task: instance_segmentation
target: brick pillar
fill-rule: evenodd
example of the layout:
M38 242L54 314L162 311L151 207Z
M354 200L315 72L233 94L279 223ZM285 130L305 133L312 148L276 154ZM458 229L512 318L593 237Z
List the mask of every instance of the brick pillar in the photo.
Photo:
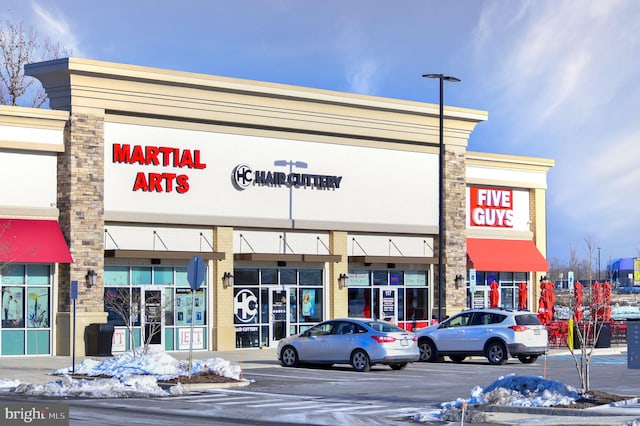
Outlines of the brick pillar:
M72 305L69 294L71 281L78 281L78 297L76 301L76 355L83 355L85 350L84 339L85 328L88 324L107 321L103 303L104 246L104 117L72 113L66 126L64 140L66 150L58 155L57 198L58 207L60 212L59 219L62 231L69 243L74 263L60 266L58 278L58 306L56 340L56 355L70 355L72 347ZM97 282L95 286L87 286L85 277L90 269L97 273Z
M455 282L456 275L461 275L466 278L466 196L465 151L461 149L445 150L444 192L444 261L444 306L446 315L452 315L466 308L466 289L463 285L456 289Z
M234 264L233 251L233 228L217 226L213 230L213 243L215 252L225 252L225 260L214 261L213 274L213 285L211 286L213 293L213 310L212 337L212 350L234 350L236 347L235 338L234 315L234 291L233 286L224 289L222 278L225 272L233 273Z
M329 283L328 287L329 295L329 312L330 318L346 317L348 314L348 291L347 287L340 289L338 283L338 277L342 274L348 274L348 235L346 232L332 231L329 235L329 247L331 254L338 255L342 255L342 261L337 263L329 263Z

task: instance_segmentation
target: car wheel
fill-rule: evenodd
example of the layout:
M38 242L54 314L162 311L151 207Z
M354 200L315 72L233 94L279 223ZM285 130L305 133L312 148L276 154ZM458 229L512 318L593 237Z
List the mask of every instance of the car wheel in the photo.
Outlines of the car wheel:
M426 362L434 362L437 360L436 351L435 345L430 340L426 340L426 339L419 342L420 358L418 360Z
M405 369L408 364L409 363L405 362L403 363L398 363L390 364L391 369L396 370L401 370Z
M361 372L365 372L370 370L370 360L366 352L362 350L357 350L352 353L351 359L351 364L353 368L357 371Z
M496 341L489 343L486 353L487 358L490 364L499 365L504 364L507 360L508 356L507 351L505 345L501 342Z
M538 359L538 355L528 355L524 356L519 356L518 359L519 359L521 363L528 364L530 364L534 362Z
M281 353L281 362L282 366L287 367L297 367L299 363L299 360L297 352L294 348L290 346L286 346Z
M466 358L466 356L460 355L450 355L449 357L451 360L452 361L456 363L460 363L464 361Z

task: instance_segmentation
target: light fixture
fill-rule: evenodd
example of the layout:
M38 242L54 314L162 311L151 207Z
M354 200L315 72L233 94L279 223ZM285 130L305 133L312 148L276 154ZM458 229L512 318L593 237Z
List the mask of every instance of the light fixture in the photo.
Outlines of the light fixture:
M226 271L223 275L222 280L223 288L227 288L234 285L234 277L231 273L227 272Z
M341 290L342 289L347 286L348 278L349 278L347 274L342 273L338 278L338 286Z
M458 289L462 286L464 282L464 277L462 276L463 275L457 274L455 278L455 285L456 289Z
M441 323L443 319L443 294L444 288L443 271L444 267L443 262L443 252L444 248L443 244L444 234L444 176L445 154L444 139L443 135L444 129L444 81L455 82L460 82L460 79L442 74L424 74L423 77L439 79L439 171L439 212L438 235L438 319Z
M95 285L96 285L97 279L97 274L94 270L90 269L89 269L85 277L87 287L90 288Z

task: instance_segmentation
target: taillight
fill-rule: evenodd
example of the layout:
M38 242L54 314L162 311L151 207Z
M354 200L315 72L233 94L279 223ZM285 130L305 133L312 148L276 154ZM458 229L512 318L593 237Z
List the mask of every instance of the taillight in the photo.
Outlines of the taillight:
M417 336L414 336L412 340L417 343L418 339Z
M391 336L387 336L373 335L374 336L370 336L378 343L390 343L396 341L396 338L395 338Z
M528 328L527 326L521 325L513 325L508 327L516 332L523 332L527 330Z

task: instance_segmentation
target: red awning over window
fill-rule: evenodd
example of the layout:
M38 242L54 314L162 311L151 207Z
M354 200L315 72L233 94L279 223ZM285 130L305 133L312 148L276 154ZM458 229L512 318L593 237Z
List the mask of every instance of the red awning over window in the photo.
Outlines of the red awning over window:
M0 219L0 262L25 263L74 263L69 250L57 221L51 220L5 219Z
M548 263L531 240L513 240L483 239L467 238L467 254L471 263L476 270L486 271L507 272L527 272L531 271L540 272L548 272Z

